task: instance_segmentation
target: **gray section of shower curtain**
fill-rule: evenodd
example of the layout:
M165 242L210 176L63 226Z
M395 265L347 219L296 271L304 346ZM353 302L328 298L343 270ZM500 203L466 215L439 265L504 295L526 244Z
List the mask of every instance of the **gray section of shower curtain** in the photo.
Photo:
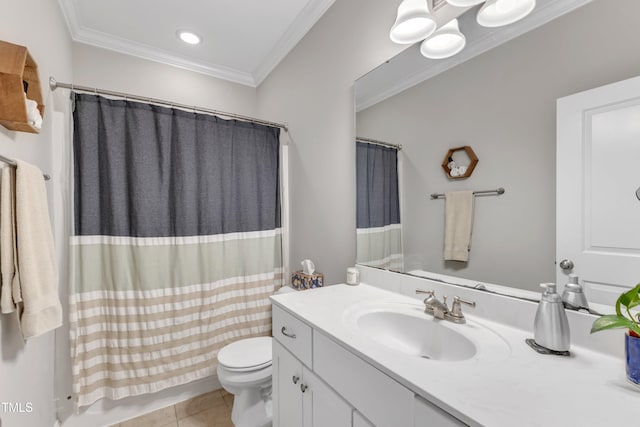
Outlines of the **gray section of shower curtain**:
M358 229L377 227L400 223L400 216L397 163L397 150L373 144L356 142L357 225Z
M74 97L75 235L99 235L145 237L196 236L276 229L280 227L279 170L279 129L266 126L136 102L108 99L100 96L75 93Z

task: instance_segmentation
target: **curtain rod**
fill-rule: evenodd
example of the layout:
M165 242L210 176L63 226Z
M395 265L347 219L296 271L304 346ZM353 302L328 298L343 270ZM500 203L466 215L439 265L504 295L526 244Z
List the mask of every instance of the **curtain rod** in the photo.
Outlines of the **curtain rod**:
M281 128L288 133L287 125L246 116L200 107L172 102L158 99L119 92L59 82L53 77L49 77L49 85L52 91L58 88L63 88L80 91L111 96L157 104L189 110L246 121L253 123Z
M472 195L486 194L490 194L494 193L498 195L504 194L505 193L505 189L503 187L493 190L474 191ZM432 194L431 195L431 199L445 198L445 193L434 193Z
M14 160L1 155L0 156L0 161L1 161L8 164L9 166L13 167L17 167L17 162ZM51 179L50 175L46 174L43 174L43 176L45 180L49 180Z
M398 150L402 150L402 145L398 144L394 144L383 141L366 138L356 136L356 142L362 142L374 144L397 149Z

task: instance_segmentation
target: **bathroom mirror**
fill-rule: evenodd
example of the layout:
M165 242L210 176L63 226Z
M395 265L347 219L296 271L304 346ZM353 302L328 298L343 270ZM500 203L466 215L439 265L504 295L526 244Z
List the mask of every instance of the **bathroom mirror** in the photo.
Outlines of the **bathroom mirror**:
M439 279L459 278L472 286L480 282L502 285L511 289L538 292L540 282L556 282L555 240L556 196L555 173L564 166L556 163L556 100L575 93L640 75L640 52L636 45L640 37L640 3L636 0L538 0L535 12L518 23L495 29L480 27L475 22L476 7L460 16L460 29L467 37L467 47L455 57L439 61L421 57L417 43L356 81L356 136L402 145L398 155L398 173L401 234L400 254L395 254L394 270ZM430 194L461 190L484 191L505 188L505 193L475 196L473 229L468 262L443 261L444 199L431 199ZM442 153L455 146L472 146L479 159L472 177L462 180L450 180L441 172ZM386 267L378 260L367 260L361 246L362 230L358 229L358 260L361 264Z

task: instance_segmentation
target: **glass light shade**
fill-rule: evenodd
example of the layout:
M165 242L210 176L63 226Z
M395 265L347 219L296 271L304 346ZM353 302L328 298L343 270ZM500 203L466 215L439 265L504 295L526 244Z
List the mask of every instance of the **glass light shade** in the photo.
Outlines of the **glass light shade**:
M498 27L510 24L524 18L536 7L536 0L487 0L477 14L477 23L486 27Z
M192 32L183 30L179 30L177 33L178 37L184 42L193 45L198 44L201 42L201 38L196 34Z
M460 52L466 46L466 37L459 31L458 20L454 19L439 29L431 36L424 40L421 46L420 51L423 56L433 59L442 59L450 57Z
M424 39L430 35L435 31L437 25L428 8L426 0L403 0L399 6L396 20L390 31L390 37L393 42L400 44L412 44Z
M459 7L468 7L477 5L484 2L486 0L446 0L446 2L452 6Z

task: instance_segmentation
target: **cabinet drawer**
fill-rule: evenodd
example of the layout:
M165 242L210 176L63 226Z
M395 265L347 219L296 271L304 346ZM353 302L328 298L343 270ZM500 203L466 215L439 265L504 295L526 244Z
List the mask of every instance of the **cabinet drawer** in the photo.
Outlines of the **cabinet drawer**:
M352 406L377 427L403 427L414 426L414 393L371 365L356 356L319 332L314 331L313 342L313 356L315 373L347 400Z
M311 327L292 315L280 308L274 305L272 314L273 330L273 336L279 342L304 364L312 369L312 331Z

